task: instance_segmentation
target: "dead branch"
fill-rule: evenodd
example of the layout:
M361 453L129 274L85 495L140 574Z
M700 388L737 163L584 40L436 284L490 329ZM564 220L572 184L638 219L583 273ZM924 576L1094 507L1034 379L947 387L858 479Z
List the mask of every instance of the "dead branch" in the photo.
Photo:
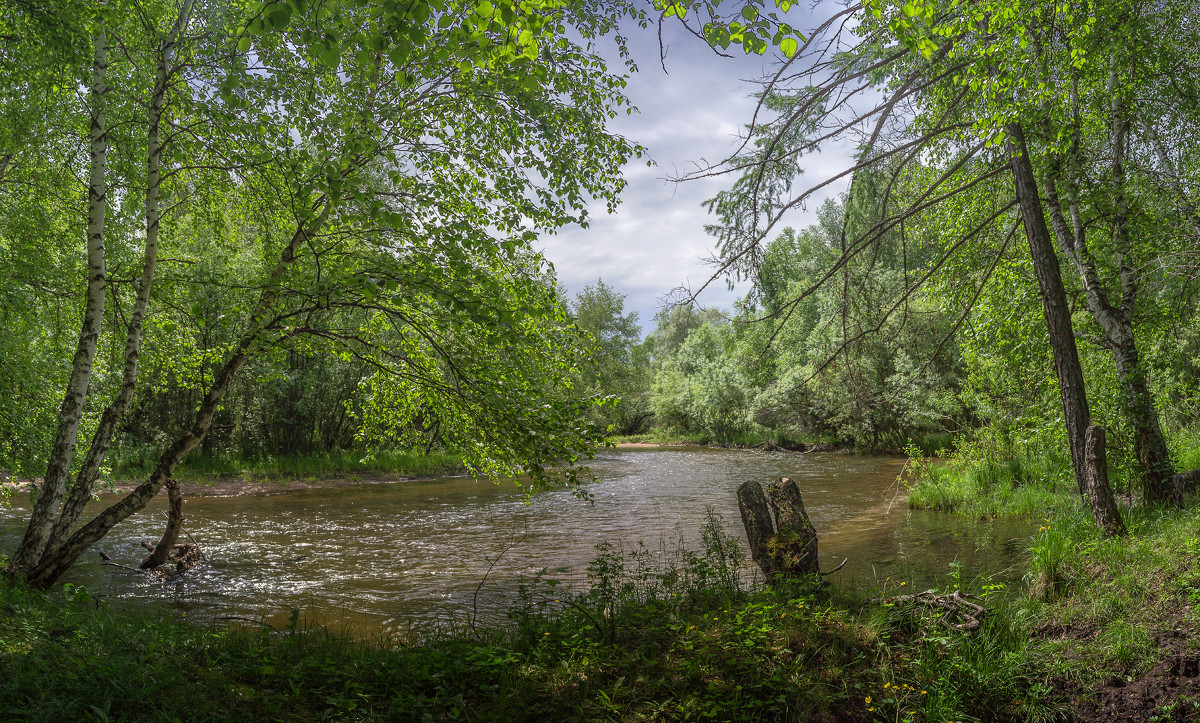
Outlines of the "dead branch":
M943 615L939 615L937 619L951 629L968 632L978 629L981 625L981 620L987 613L986 608L967 599L978 597L956 590L951 593L939 594L935 588L913 594L871 599L871 603L903 606L910 605L947 611ZM961 622L951 622L957 617Z

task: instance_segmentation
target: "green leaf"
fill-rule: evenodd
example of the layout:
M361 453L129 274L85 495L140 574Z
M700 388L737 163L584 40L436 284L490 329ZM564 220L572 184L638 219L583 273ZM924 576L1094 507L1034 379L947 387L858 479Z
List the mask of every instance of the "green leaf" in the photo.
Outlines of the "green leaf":
M781 51L787 59L793 57L798 50L798 42L793 38L788 38L784 38L779 44L780 51Z

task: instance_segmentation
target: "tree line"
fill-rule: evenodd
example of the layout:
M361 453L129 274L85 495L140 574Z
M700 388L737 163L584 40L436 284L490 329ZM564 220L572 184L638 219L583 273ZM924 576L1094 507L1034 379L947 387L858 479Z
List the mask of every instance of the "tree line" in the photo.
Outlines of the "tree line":
M868 1L830 9L802 32L804 40L760 87L758 108L735 155L683 178L727 176L730 186L709 202L718 249L712 280L751 280L754 290L726 323L702 322L674 356L659 359L647 399L664 422L726 439L757 427L821 435L868 448L940 432L979 430L994 443L1067 451L1081 492L1086 488L1085 432L1094 422L1109 429L1115 453L1148 502L1178 504L1194 478L1174 468L1169 440L1195 434L1195 255L1200 229L1196 222L1196 48L1191 42L1196 7L1190 3L1018 3L1004 1L979 3ZM840 179L850 188L815 227L799 233L781 228L788 214ZM857 149L849 166L820 179L805 176L806 162L826 144L842 141ZM805 249L781 266L777 259L798 241ZM662 322L650 339L673 335ZM758 318L767 330L744 331Z

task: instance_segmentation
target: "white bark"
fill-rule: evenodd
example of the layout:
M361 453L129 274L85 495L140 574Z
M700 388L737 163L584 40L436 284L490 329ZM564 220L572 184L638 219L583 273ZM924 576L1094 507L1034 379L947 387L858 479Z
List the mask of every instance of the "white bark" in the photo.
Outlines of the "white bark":
M86 304L81 332L60 411L58 425L46 472L24 538L14 553L10 565L12 570L23 574L37 564L45 550L70 471L104 315L106 284L104 233L106 214L107 129L105 117L105 96L107 92L107 42L104 28L101 24L94 39L93 74L91 88L90 168L87 235L88 277Z
M163 119L167 88L174 75L172 65L181 34L188 24L195 0L185 0L174 25L160 47L155 83L148 110L146 194L145 199L145 236L142 273L137 282L137 294L127 328L122 384L116 397L105 410L71 492L55 524L46 551L53 551L63 543L78 520L89 499L117 425L127 411L136 387L140 337L155 273L160 220L161 161L163 145L160 139L160 127Z
M195 417L191 428L166 450L148 480L81 527L56 549L49 551L26 577L32 584L47 587L66 571L80 555L122 521L143 508L152 499L171 476L177 464L205 438L211 428L214 418L235 376L248 359L263 343L262 334L268 323L272 308L280 293L281 283L296 255L297 250L322 229L332 210L326 201L320 214L309 222L300 224L265 284L259 300L235 351L218 372Z

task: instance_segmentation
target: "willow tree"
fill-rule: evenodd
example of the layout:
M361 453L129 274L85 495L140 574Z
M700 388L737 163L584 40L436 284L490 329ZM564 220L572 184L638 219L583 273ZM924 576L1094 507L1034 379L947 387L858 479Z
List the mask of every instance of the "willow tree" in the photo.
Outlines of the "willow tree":
M586 422L586 397L570 394L574 363L569 325L531 245L539 232L585 220L590 198L614 205L622 183L617 169L637 148L605 130L605 122L622 109L621 80L609 74L589 42L612 28L614 18L583 3L425 0L402 4L369 1L231 3L184 0L151 5L110 2L80 16L77 36L96 39L92 63L94 108L117 96L141 114L120 126L141 128L142 170L121 169L121 184L93 172L93 204L103 214L120 186L144 208L140 279L125 294L132 311L122 325L125 367L73 484L66 479L75 445L73 429L59 435L24 540L11 557L10 572L49 586L89 547L160 492L181 460L205 438L234 378L250 358L293 346L358 357L376 369L368 430L392 430L420 412L439 414L470 465L494 473L524 471L538 485L552 482L546 466L587 456L601 433ZM112 434L109 418L119 420L127 408L142 333L184 334L169 325L144 326L154 311L155 256L163 248L171 249L170 283L197 283L200 266L223 287L224 324L233 331L219 347L205 350L204 390L187 430L163 448L153 472L132 492L80 526L79 519ZM221 238L200 238L187 216L219 205L239 227ZM112 142L116 122L91 112L93 148ZM85 324L79 347L94 350L98 333ZM75 375L66 398L95 391ZM100 57L119 33L123 53ZM70 402L61 416L79 418L83 403ZM101 267L93 267L94 283L112 281Z

